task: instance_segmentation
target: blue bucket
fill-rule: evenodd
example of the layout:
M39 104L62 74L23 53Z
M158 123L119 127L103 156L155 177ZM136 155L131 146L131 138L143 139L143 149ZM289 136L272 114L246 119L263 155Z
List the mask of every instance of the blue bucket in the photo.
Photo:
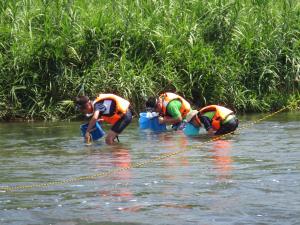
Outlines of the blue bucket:
M190 123L186 123L185 128L183 130L184 134L188 136L195 136L199 135L200 128L199 127L197 128L191 124Z
M143 113L140 113L139 123L139 127L142 129L150 129L150 118L148 117L146 112L141 112Z
M159 122L158 117L152 117L154 118L150 119L150 126L151 130L155 131L156 132L160 132L165 131L167 130L166 125L167 124L159 124Z
M101 126L99 122L96 122L95 126L91 129L90 133L93 141L95 141L99 139L105 135L105 133L103 129L102 130ZM84 137L88 126L88 123L84 124L83 123L80 127L82 136Z

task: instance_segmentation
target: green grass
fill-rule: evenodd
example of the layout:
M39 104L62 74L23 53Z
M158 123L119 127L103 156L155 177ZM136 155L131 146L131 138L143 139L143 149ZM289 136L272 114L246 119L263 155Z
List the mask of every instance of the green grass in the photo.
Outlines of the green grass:
M2 0L0 4L0 119L7 120L12 118L57 119L73 118L75 114L71 101L76 96L83 93L93 97L98 93L114 93L129 99L136 113L144 109L144 97L166 91L173 91L182 95L197 107L209 104L224 104L240 112L255 111L255 112L275 110L288 104L292 104L291 109L297 109L300 88L300 3L296 0L280 0L276 1L258 0L244 0L240 1L218 0L203 1L199 0L120 0L116 1L92 0Z

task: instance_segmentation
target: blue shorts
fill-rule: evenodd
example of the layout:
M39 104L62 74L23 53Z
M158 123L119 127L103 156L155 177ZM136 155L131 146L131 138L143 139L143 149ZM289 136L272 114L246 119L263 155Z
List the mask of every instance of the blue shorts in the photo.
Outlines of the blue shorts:
M129 108L126 113L111 127L111 130L118 134L119 134L131 123L132 119L132 114Z

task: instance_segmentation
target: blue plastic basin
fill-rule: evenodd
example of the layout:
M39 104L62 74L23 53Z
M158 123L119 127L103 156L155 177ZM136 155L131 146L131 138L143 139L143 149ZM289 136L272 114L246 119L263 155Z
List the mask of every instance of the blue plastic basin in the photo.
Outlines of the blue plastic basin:
M184 134L188 136L194 136L199 135L200 128L196 128L196 127L189 123L186 123L185 128L183 130Z
M166 125L164 124L159 124L158 119L158 115L157 113L143 112L141 113L140 114L139 123L139 127L142 129L150 129L153 131L157 132L166 131Z
M147 117L147 113L145 112L141 113L140 114L139 123L139 127L142 129L149 129L150 127L150 118Z
M93 141L95 141L99 139L105 135L105 133L101 126L99 122L96 122L95 126L91 129L90 133ZM84 137L88 126L88 123L84 124L83 123L80 127L82 136Z
M150 119L150 129L156 132L160 132L168 130L166 128L166 124L159 124L159 122L158 117L153 117L155 118Z

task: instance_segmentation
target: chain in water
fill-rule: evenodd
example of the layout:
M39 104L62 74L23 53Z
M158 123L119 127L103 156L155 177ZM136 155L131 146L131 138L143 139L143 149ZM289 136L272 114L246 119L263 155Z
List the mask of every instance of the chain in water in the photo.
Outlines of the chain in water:
M188 148L187 148L174 152L162 154L159 156L152 158L154 159L149 159L139 163L132 163L130 166L116 169L114 169L104 172L98 173L91 175L83 176L67 179L60 181L55 181L44 183L39 183L28 185L5 186L0 187L0 191L3 192L10 192L20 190L26 190L36 188L46 188L52 186L58 186L69 183L73 183L77 182L82 181L92 180L99 177L106 177L112 174L114 174L122 171L131 169L132 168L140 168L144 166L166 158L170 158L171 157L188 151L192 149ZM283 107L283 108L262 118L255 121L247 125L240 127L239 130L244 129L264 120L273 116L286 109L288 107ZM234 132L231 132L211 139L207 141L201 143L200 146L204 146L203 145L220 139L221 138L232 134Z

